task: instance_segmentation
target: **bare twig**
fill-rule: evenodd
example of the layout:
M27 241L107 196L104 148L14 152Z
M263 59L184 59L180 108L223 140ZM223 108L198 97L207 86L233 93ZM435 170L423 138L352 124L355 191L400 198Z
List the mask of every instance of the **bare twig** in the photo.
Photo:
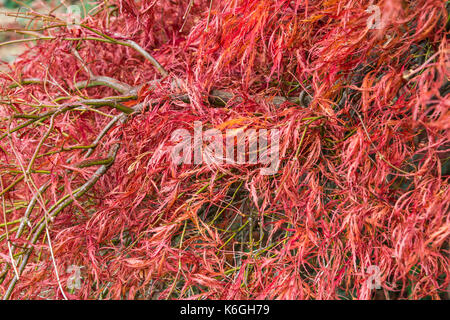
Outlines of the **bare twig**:
M85 105L97 107L108 106L116 109L126 114L130 114L134 112L134 109L125 106L120 103L121 102L132 100L136 97L133 96L119 96L115 97L110 97L102 99L83 99L76 102L71 102L59 105L50 106L56 109L32 116L33 118L12 129L0 136L0 140L1 140L11 133L15 132L32 124L38 121L44 120L50 117L56 113L62 113L76 108Z
M76 82L73 89L76 90L97 86L106 86L114 89L122 94L126 94L132 92L135 88L125 83L113 78L105 76L93 76L88 80L84 80ZM9 89L13 89L22 85L38 84L43 85L44 81L38 78L25 78L25 79L13 83L9 85ZM46 84L51 84L57 86L57 84L48 80Z

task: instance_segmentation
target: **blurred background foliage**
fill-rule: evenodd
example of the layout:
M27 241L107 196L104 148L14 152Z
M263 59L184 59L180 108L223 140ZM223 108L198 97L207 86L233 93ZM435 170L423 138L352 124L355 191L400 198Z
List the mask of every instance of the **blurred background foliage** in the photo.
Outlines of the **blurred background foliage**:
M81 1L77 0L15 0L0 0L0 28L6 28L25 27L30 20L19 17L14 17L14 13L21 12L26 12L30 10L30 8L35 11L46 13L52 10L55 13L65 14L70 6L75 5L80 6L80 12L82 19L94 6L97 1L89 0ZM21 54L25 51L27 45L19 43L5 46L0 46L0 70L5 70L7 69L6 65L11 63ZM14 40L18 37L14 32L0 32L0 43Z

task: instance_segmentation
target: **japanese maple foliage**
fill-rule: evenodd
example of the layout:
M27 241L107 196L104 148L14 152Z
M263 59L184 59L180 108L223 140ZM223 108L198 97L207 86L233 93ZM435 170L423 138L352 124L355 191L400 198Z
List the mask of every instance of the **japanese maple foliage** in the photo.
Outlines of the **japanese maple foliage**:
M387 299L448 298L450 217L449 163L450 147L448 8L443 0L335 1L240 0L222 1L115 0L100 2L79 25L69 25L58 17L28 12L28 32L36 41L14 64L9 72L1 74L0 166L1 170L0 265L0 293L4 298L135 299L372 299L381 295ZM175 129L193 130L197 120L206 129L276 129L280 131L280 163L277 173L264 176L261 164L216 163L176 164L171 159ZM373 287L374 276L381 287Z

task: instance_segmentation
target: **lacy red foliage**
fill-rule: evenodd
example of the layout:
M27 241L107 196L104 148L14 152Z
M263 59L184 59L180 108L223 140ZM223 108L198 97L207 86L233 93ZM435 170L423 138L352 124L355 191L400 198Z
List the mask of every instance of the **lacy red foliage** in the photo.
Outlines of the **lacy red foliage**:
M334 1L240 0L211 1L115 0L112 7L100 4L77 28L61 27L61 21L46 19L47 28L37 30L41 39L16 61L11 71L0 75L2 95L0 153L2 212L0 219L0 295L13 298L148 299L370 299L381 293L387 299L448 298L449 278L450 143L448 13L445 0ZM280 129L280 168L275 175L261 175L262 164L174 164L171 160L171 134L178 128L193 130L194 121L200 121L206 129ZM381 11L375 29L369 25L371 3ZM372 266L378 271L380 289L372 289ZM165 69L155 68L146 53L152 55ZM80 279L74 279L74 269L80 268ZM219 99L210 98L220 89Z

